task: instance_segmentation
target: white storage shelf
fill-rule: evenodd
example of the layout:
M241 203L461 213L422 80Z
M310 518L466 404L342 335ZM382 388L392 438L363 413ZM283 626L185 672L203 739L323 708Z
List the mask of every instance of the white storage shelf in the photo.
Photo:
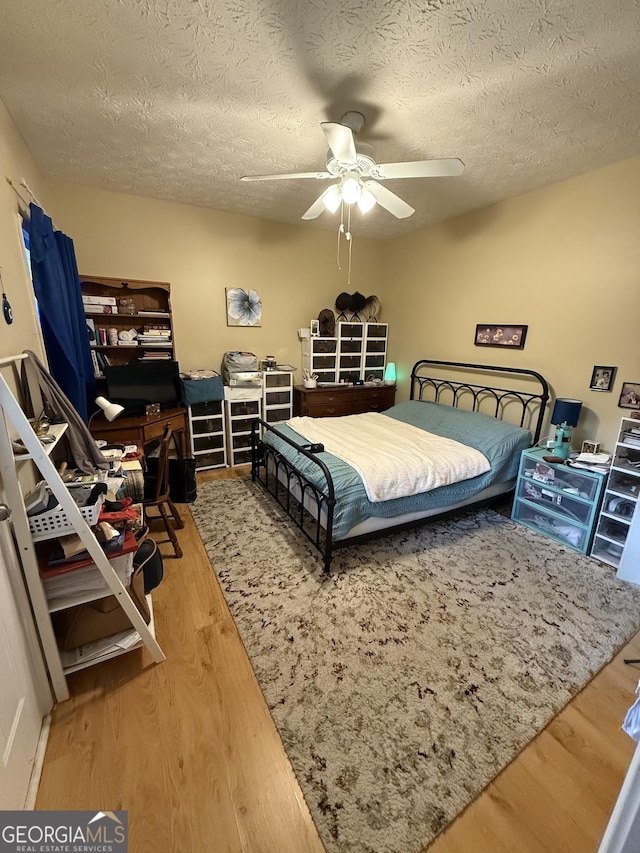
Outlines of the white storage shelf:
M225 422L225 407L222 400L217 400L191 404L188 408L189 431L191 446L191 453L195 457L197 470L205 470L227 466L227 454Z
M243 465L251 462L251 444L252 426L256 418L262 418L261 399L246 401L227 401L228 447L229 457L231 466Z
M638 507L640 503L640 420L623 417L619 428L612 465L610 470L591 552L591 556L615 568L619 577L640 584L640 511Z
M382 323L340 322L336 324L337 337L315 337L302 339L302 366L312 374L316 374L319 382L351 382L359 380L383 379L387 356L388 324Z
M289 371L279 371L264 371L263 376L263 387L262 410L263 420L270 424L276 424L290 419L292 415L293 399L293 374Z
M68 673L129 651L136 645L145 644L156 662L164 660L164 655L155 638L153 623L147 625L113 566L97 541L91 529L92 520L83 516L49 457L56 442L42 445L4 378L0 374L0 474L7 500L13 511L12 520L32 609L47 669L56 699L63 702L69 695L66 679ZM105 656L83 661L80 665L64 666L51 619L51 612L108 595L116 595L132 626L129 637L135 643L128 643ZM90 590L78 591L54 603L47 600L34 539L53 539L70 532L77 533L95 564L91 567L103 582ZM32 534L16 466L30 457L60 506L56 522ZM14 455L7 424L11 424L28 450L28 454ZM50 428L57 440L65 432L66 424ZM10 358L0 364L5 367L13 362ZM15 356L13 361L22 360L23 356Z

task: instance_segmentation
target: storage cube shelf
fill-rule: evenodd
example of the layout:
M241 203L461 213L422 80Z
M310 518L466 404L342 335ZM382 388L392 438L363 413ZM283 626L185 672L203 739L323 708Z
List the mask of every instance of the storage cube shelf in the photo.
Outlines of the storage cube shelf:
M606 475L598 472L575 468L568 465L544 462L543 457L549 454L545 448L528 449L522 453L512 512L513 519L581 553L588 553L593 537L595 523L602 498Z
M616 568L618 577L640 584L640 512L638 508L640 492L640 420L623 417L618 431L613 460L607 483L591 552L591 556Z
M262 402L263 420L270 424L275 424L290 419L292 415L293 395L293 373L286 371L264 371L263 376L263 397Z
M227 466L227 454L225 430L225 409L223 400L194 403L188 407L189 432L191 447L191 454L195 457L197 470L205 470Z
M302 366L311 374L316 374L319 382L352 382L358 380L383 380L386 362L388 329L388 324L380 323L340 322L336 324L337 337L310 337L302 340Z
M262 371L262 385L253 387L225 386L225 398L224 403L226 462L230 467L251 463L251 439L253 422L258 418L270 424L276 424L287 420L292 417L293 401L293 375L291 371L275 371Z

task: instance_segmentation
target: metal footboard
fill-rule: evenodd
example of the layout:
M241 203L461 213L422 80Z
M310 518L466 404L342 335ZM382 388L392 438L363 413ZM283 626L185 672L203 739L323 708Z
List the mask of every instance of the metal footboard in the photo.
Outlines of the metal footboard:
M257 418L252 425L252 458L251 473L252 481L260 483L275 499L293 522L321 553L325 572L329 572L333 553L333 520L336 501L333 479L326 465L316 454L292 441L276 428ZM274 446L261 440L264 433L272 433L317 467L323 486L318 486L300 471Z

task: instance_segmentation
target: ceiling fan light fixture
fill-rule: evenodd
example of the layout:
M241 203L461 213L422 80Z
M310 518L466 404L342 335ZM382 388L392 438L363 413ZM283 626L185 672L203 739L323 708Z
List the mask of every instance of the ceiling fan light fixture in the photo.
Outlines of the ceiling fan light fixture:
M376 205L376 200L372 193L365 187L363 186L360 197L357 201L358 208L360 209L361 213L366 214Z
M342 201L342 195L338 185L333 185L325 191L322 197L322 201L326 209L332 213L335 213L339 207Z
M345 203L352 204L358 201L362 192L362 187L359 179L350 175L349 177L345 178L342 184L342 198Z

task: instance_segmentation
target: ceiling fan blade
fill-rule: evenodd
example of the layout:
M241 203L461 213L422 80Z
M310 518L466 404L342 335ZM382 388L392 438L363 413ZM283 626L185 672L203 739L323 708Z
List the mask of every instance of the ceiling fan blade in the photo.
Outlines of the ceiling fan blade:
M304 220L309 220L317 218L326 209L323 200L325 195L331 188L329 190L325 190L313 203L301 217Z
M357 160L357 154L352 130L348 127L338 123L324 122L320 124L326 136L330 148L335 158L342 163L349 164L355 164Z
M240 180L245 181L285 180L298 179L319 179L321 180L333 177L329 172L323 171L315 171L317 172L291 173L267 175L253 175L240 177Z
M394 178L437 177L459 176L464 170L464 164L459 158L448 158L444 159L396 163L377 164L375 176L381 179Z
M371 192L380 206L384 208L398 218L403 219L412 215L416 211L411 206L385 187L375 181L366 181L363 186Z

